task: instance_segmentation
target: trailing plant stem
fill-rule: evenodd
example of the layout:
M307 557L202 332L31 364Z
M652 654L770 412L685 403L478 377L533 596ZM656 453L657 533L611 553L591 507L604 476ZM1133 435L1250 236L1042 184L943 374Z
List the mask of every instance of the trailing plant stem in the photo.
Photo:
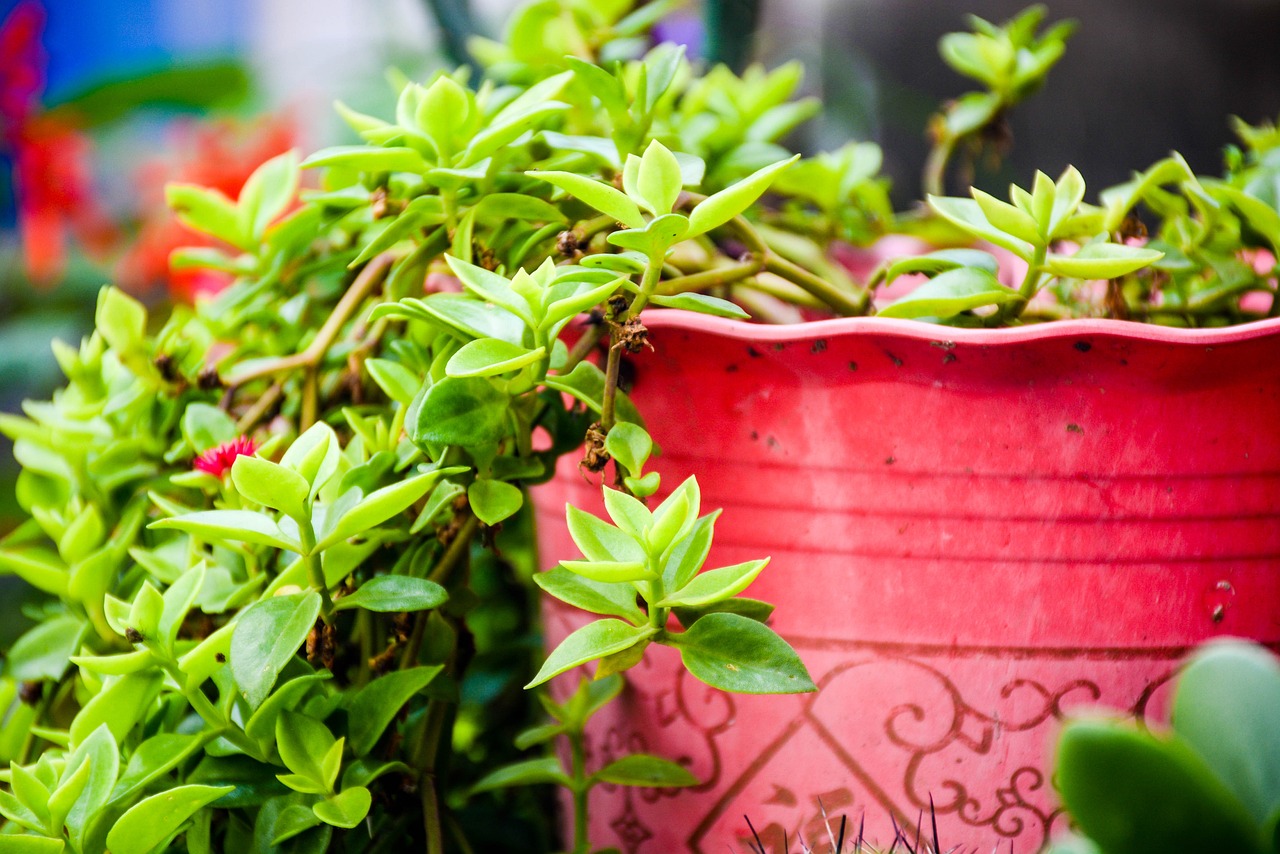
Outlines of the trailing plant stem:
M589 789L586 776L584 734L580 728L573 728L565 733L570 745L571 761L571 772L574 819L574 854L588 854L590 847L587 824Z
M270 361L235 377L234 386L239 387L253 380L301 369L305 372L303 409L300 419L299 429L304 430L314 422L317 391L316 376L320 365L345 325L363 302L381 282L397 257L391 253L386 251L370 260L355 278L306 349L298 353Z
M321 617L327 625L332 623L333 601L325 577L320 553L316 549L316 538L309 519L298 526L304 552L303 559L310 586L318 591L322 597Z

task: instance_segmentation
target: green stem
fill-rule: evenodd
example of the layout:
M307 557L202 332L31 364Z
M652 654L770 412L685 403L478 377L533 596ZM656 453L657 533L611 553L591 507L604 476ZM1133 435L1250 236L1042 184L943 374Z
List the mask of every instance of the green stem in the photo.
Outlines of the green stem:
M930 150L924 169L922 181L926 195L943 196L945 189L945 172L955 148L956 139L948 134L938 140Z
M303 559L310 586L319 592L322 598L321 616L327 626L332 622L333 603L324 574L321 555L316 549L317 542L310 518L298 525L304 555Z
M766 258L765 269L792 282L842 316L857 316L865 314L865 305L834 287L829 283L804 268L776 255L771 255Z
M616 422L616 403L617 387L620 373L621 353L621 347L614 345L610 345L608 352L602 403L601 428L606 435Z
M568 354L565 365L560 374L567 374L594 350L603 336L605 330L605 326L601 323L588 327Z
M640 290L625 315L625 319L629 319L639 315L644 308L655 291L663 269L663 257L650 258L640 285Z
M443 824L435 772L435 766L447 711L446 703L433 699L428 705L424 721L425 725L412 765L418 772L427 853L432 854L444 854Z
M342 329L363 301L381 281L396 258L391 252L385 252L373 258L361 271L336 305L315 337L305 350L295 354L270 361L235 377L235 385L239 387L255 379L302 369L313 372L333 345Z
M589 854L588 828L588 809L589 787L586 775L584 735L580 729L573 729L566 733L570 745L571 759L571 771L574 820L574 854Z
M479 526L479 520L471 515L465 522L438 562L428 575L428 579L446 586L454 570L469 552L471 542ZM421 645L424 636L427 612L419 611L415 619L413 628L404 648L399 665L401 670L416 666Z
M749 260L711 269L670 279L663 283L661 290L663 294L674 294L699 291L704 291L710 288L730 284L750 277L763 270L764 264L754 256Z
M1018 299L1005 304L991 317L1002 325L1005 321L1018 318L1028 303L1037 293L1042 276L1041 269L1046 259L1047 253L1047 245L1039 245L1034 247L1034 255L1028 266L1026 274L1019 288L1019 295Z

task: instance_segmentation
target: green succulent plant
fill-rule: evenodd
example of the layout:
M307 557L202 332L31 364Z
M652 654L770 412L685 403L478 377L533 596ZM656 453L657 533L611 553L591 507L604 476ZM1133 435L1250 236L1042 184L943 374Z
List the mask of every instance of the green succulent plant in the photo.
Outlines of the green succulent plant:
M622 383L623 359L647 345L646 311L655 308L768 321L790 304L831 315L874 314L878 287L910 272L931 279L880 313L964 325L1007 325L1052 316L1112 313L1192 326L1252 318L1246 294L1276 294L1275 267L1258 271L1259 252L1280 248L1273 130L1247 127L1224 180L1194 177L1175 156L1090 204L1075 169L1008 197L932 198L928 217L893 215L873 144L856 143L806 159L781 141L817 107L796 95L800 68L702 71L674 45L650 46L645 33L673 4L535 0L514 13L506 42L472 44L482 74L440 72L423 83L401 80L394 116L378 118L338 107L361 141L263 163L235 200L202 186L170 186L168 198L179 219L217 245L177 252L172 263L227 277L218 297L161 315L112 287L100 291L94 331L78 344L54 343L65 386L0 422L23 469L15 490L26 519L0 542L0 567L48 596L27 614L36 623L6 653L0 683L0 851L161 852L467 849L466 809L512 782L562 782L579 805L574 852L589 850L581 818L593 784L688 785L688 778L654 756L591 769L579 755L584 724L654 643L676 648L689 674L718 689L760 694L814 690L802 660L767 624L772 606L742 596L768 558L706 570L716 512L703 513L697 479L666 485L647 466L654 445ZM504 561L505 531L528 530L527 493L587 440L583 470L599 473L609 521L569 507L568 526L581 553L534 577ZM1060 53L1064 27L1035 37L1042 13L1031 12L1000 28L975 20L976 34L946 42L949 57L992 89L983 115L995 115L1031 90ZM545 709L556 721L520 738L522 747L562 736L571 749L567 767L540 760L512 772L508 747L485 738L500 707L531 708L522 692L585 665L600 679ZM931 234L940 251L890 262L862 281L827 250L899 230ZM542 663L524 624L539 589L592 615ZM1026 264L1018 287L1001 283L997 250ZM1156 217L1147 246L1132 245L1132 214ZM1090 279L1111 280L1105 305L1079 298ZM504 655L518 660L497 677L483 667Z
M1197 651L1176 678L1168 731L1160 732L1099 718L1080 718L1065 725L1057 746L1056 783L1076 828L1086 840L1063 844L1054 851L1096 850L1102 854L1136 854L1182 850L1210 850L1263 853L1280 851L1280 740L1275 723L1280 703L1280 658L1258 646L1239 641L1219 641Z

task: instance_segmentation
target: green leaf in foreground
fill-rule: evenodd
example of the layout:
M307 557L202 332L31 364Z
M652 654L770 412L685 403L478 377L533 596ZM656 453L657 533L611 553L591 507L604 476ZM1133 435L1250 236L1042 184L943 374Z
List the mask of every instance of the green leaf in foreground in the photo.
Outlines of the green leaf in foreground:
M601 619L588 624L571 633L549 656L533 680L524 687L531 688L579 665L620 652L657 633L657 628L648 625L637 627L616 619Z
M1263 851L1247 809L1219 781L1202 759L1178 739L1165 740L1130 726L1107 721L1085 720L1068 722L1059 741L1056 778L1061 795L1078 828L1107 854L1166 854L1173 851L1227 851L1243 854Z
M366 581L353 593L335 601L334 611L358 608L385 613L419 611L440 607L447 599L447 591L440 585L427 579L398 575L385 575L372 578Z
M1111 243L1087 244L1072 256L1049 254L1045 265L1049 271L1059 276L1084 279L1111 279L1136 271L1162 258L1164 253L1151 249Z
M194 813L232 790L233 786L186 785L176 787L144 799L124 813L107 835L107 847L114 854L150 854L169 840Z
M506 787L544 784L553 784L563 786L571 786L571 780L561 769L559 762L555 758L546 757L518 763L500 768L487 775L474 785L470 790L472 794Z
M505 436L507 431L507 414L510 403L508 395L498 390L489 380L478 377L447 377L431 387L424 399L419 411L413 438L419 442L430 442L448 445L475 446L497 441Z
M709 614L698 620L683 634L669 636L670 641L680 652L685 666L693 676L711 686L735 693L759 694L801 693L817 690L799 656L783 639L763 624L737 614L718 612Z
M368 813L372 803L371 793L366 787L358 786L346 790L314 805L312 809L315 815L327 824L343 828L352 828L358 825Z
M698 785L698 779L684 767L672 761L646 754L632 754L621 758L603 767L593 776L598 782L637 787L681 787Z
M256 709L268 695L279 674L305 641L319 614L322 599L316 590L274 597L257 602L245 610L233 629L230 648L230 664L234 678L251 707Z
M419 667L392 672L374 680L359 691L348 707L349 733L348 743L356 756L364 756L374 747L384 731L406 702L425 687L444 669L437 665Z
M968 310L1011 302L1020 298L1019 292L1004 286L990 273L982 269L966 267L948 270L936 276L878 312L880 317L901 318L933 317L947 319Z

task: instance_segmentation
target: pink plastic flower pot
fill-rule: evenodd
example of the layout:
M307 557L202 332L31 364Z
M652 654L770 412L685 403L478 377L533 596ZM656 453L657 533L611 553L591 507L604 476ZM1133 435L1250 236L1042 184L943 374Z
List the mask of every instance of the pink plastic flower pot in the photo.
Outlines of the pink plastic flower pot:
M772 563L746 594L778 605L771 624L796 647L821 690L812 695L743 698L711 690L682 672L672 650L652 649L619 703L602 713L592 739L593 761L640 749L681 760L705 783L695 790L597 790L592 803L592 842L642 854L744 851L748 816L768 845L781 852L783 838L825 841L819 810L866 821L867 838L889 845L894 821L911 835L933 799L942 845L1034 852L1064 820L1052 790L1050 744L1063 713L1097 703L1141 717L1160 711L1176 660L1199 641L1226 633L1276 644L1280 634L1280 319L1220 330L1177 330L1111 321L1074 321L995 331L950 329L907 321L854 318L775 328L652 311L647 316L657 351L635 358L635 397L663 454L655 461L667 491L696 472L706 510L723 506L710 566L770 555ZM578 555L562 522L565 501L600 512L599 492L570 461L536 496L544 566ZM548 645L584 620L566 607L548 610Z

